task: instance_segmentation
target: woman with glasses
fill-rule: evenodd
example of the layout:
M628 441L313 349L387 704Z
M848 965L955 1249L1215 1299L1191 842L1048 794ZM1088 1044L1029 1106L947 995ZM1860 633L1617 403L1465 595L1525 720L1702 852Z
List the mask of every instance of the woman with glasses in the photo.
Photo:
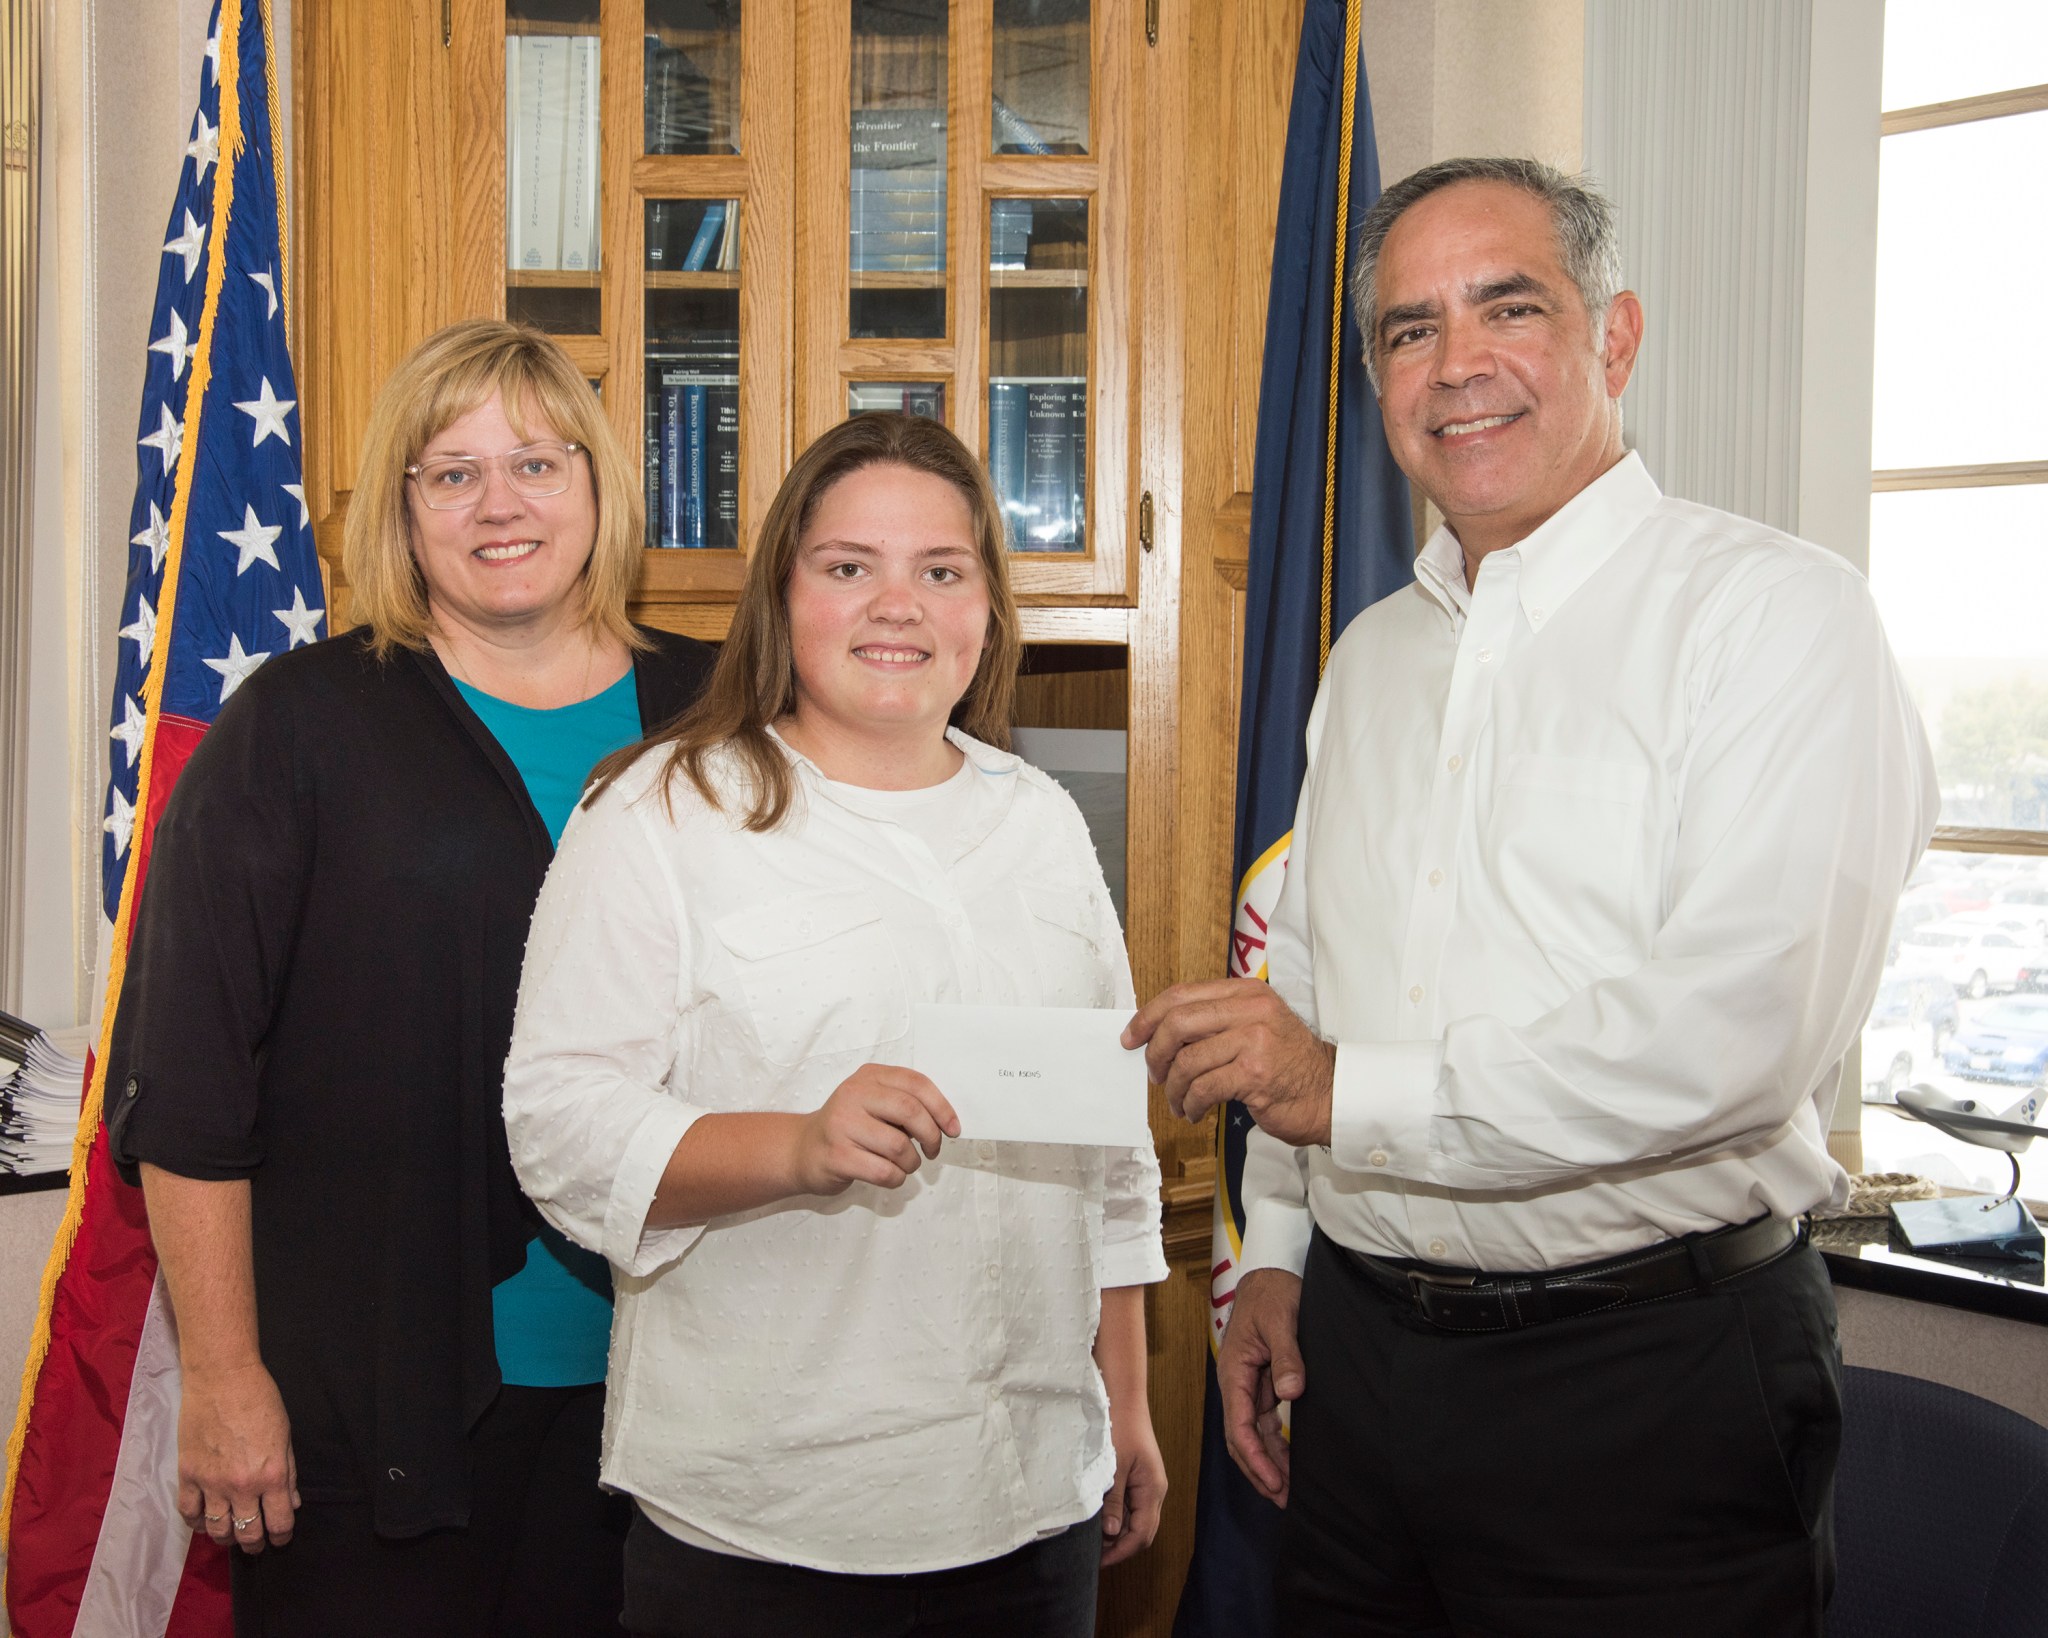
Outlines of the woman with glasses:
M593 1634L617 1631L622 1523L596 1485L611 1288L603 1263L541 1226L517 1190L498 1109L526 927L554 845L594 763L676 717L709 671L704 645L634 627L624 612L642 538L640 495L588 382L552 341L530 328L477 320L439 332L399 365L374 403L346 527L347 603L354 631L271 659L239 687L193 755L158 826L110 1059L114 1158L140 1177L176 1323L183 1377L178 1508L194 1526L231 1546L237 1634Z
M547 1217L622 1272L603 1474L638 1506L627 1550L626 1627L643 1638L736 1638L756 1634L1089 1638L1099 1569L1152 1540L1166 1483L1147 1410L1142 1284L1163 1278L1156 1159L1143 1149L965 1141L942 1088L907 1068L913 1003L1129 1008L1132 990L1120 932L1083 819L1059 786L1005 751L1019 646L998 508L986 474L946 428L918 417L867 414L826 433L798 460L769 510L713 681L675 728L606 764L566 837L534 919L504 1095L515 1166Z

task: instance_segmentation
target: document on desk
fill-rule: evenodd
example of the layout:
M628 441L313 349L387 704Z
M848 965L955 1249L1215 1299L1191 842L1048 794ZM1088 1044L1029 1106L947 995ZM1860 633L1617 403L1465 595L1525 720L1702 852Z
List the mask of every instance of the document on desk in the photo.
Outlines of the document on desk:
M913 1008L913 1068L930 1078L951 1102L961 1121L963 1138L1133 1147L1149 1144L1148 1085L1143 1050L1124 1050L1119 1036L1131 1013L1126 1010L921 1004Z

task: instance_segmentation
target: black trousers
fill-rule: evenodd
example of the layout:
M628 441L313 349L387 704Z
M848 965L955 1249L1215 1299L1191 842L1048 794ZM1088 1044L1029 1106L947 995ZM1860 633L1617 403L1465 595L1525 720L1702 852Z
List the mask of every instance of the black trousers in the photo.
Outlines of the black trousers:
M623 1545L631 1504L597 1488L604 1388L596 1384L571 1388L504 1387L473 1432L474 1494L470 1526L398 1540L375 1535L369 1501L310 1501L298 1511L293 1541L255 1556L233 1553L232 1592L235 1638L364 1638L371 1634L403 1634L407 1638L617 1638L623 1593Z
M1308 1257L1299 1322L1307 1390L1293 1410L1289 1504L1282 1519L1277 1590L1280 1630L1294 1637L1448 1633L1493 1638L1818 1638L1833 1573L1831 1498L1840 1431L1839 1356L1832 1291L1819 1255L1806 1245L1713 1291L1496 1334L1443 1333L1382 1292L1318 1231Z
M668 1534L636 1510L627 1542L625 1627L634 1638L973 1638L1093 1638L1101 1550L1100 1515L995 1559L940 1571L903 1575L842 1574L752 1560L697 1548Z

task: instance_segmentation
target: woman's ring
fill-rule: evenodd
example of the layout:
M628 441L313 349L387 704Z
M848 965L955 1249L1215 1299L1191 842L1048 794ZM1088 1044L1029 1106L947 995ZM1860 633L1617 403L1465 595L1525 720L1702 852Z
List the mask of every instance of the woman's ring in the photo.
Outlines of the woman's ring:
M207 1513L202 1514L204 1521L211 1523L225 1521L229 1515L224 1510L221 1514Z
M245 1518L237 1518L232 1521L234 1529L238 1531L249 1528L257 1522L260 1515L251 1515Z

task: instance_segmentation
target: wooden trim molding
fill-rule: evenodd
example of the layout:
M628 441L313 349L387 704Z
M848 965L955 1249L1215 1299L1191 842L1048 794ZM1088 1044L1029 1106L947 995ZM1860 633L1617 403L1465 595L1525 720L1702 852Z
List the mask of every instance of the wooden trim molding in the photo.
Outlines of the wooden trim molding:
M1888 112L1881 116L1881 134L1887 136L2048 109L2048 84L1991 93Z
M2048 831L1949 826L1938 826L1930 844L1931 850L1976 853L2003 853L2048 856Z
M1169 1262L1192 1261L1206 1272L1212 1241L1216 1178L1213 1154L1180 1161L1179 1176L1164 1182L1161 1192L1164 1249Z
M2048 483L2047 460L1875 470L1872 475L1872 490L1877 493L1944 488L1968 488Z

